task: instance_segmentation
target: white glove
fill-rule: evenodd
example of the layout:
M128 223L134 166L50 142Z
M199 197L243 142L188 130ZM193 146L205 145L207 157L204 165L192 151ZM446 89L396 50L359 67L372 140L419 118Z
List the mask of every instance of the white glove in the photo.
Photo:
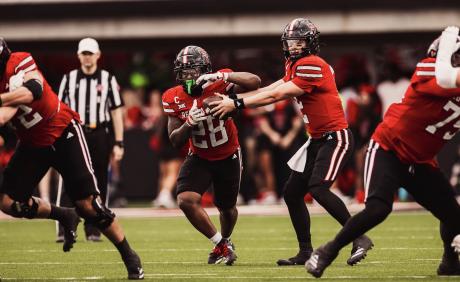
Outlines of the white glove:
M449 60L451 55L456 51L458 46L457 44L457 40L459 36L459 28L455 26L448 26L442 33L440 38L440 42L439 51L441 51L446 52L449 56Z
M203 110L202 109L198 109L196 99L195 99L191 108L189 111L186 123L188 126L192 127L198 124L198 122L202 121L206 119L207 119Z
M448 26L442 33L440 38L439 47L436 58L435 69L435 75L437 84L443 88L449 89L457 87L456 82L459 69L453 67L451 62L452 54L458 49L457 41L459 37L459 28L454 26Z
M455 249L453 250L459 254L460 254L460 253L460 234L456 236L453 240L451 246Z
M9 82L9 90L10 92L15 90L23 85L25 73L23 70L22 70L17 73L17 74L10 77Z
M204 74L199 77L196 82L198 84L199 84L203 81L209 82L214 82L218 80L223 80L226 82L229 74L225 72L215 72L217 73Z

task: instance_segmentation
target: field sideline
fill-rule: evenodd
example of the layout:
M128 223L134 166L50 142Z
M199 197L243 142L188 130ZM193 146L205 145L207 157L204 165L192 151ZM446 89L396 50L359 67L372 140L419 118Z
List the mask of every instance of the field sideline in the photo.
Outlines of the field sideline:
M129 216L121 218L121 222L132 245L142 257L147 280L160 281L168 280L181 281L212 281L217 280L240 281L279 281L315 279L308 275L303 267L279 267L274 263L277 259L295 254L298 248L288 215L270 215L260 216L247 214L241 216L234 233L233 238L239 258L235 265L231 267L220 265L206 265L207 257L212 245L192 228L184 217L134 218ZM106 240L102 243L86 243L83 234L79 229L79 239L71 253L62 253L60 245L54 243L54 223L45 221L0 220L0 273L1 281L23 281L27 280L48 281L83 281L90 280L105 281L124 280L126 274L118 254ZM459 277L437 277L436 271L442 252L442 247L438 229L438 221L426 212L402 212L391 215L387 221L369 234L374 241L375 247L363 263L354 267L347 266L345 262L350 252L350 247L346 248L335 262L325 273L322 280L348 281L434 281L458 281ZM337 232L339 226L329 215L312 215L312 233L314 246L318 246L328 240ZM213 221L219 220L213 215Z

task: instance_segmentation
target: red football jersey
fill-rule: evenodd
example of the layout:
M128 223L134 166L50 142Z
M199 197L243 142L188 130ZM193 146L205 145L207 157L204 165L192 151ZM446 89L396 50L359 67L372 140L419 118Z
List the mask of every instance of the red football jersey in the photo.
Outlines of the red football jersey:
M305 94L296 97L296 102L303 115L304 120L307 125L307 132L314 138L318 138L327 132L340 130L349 127L345 117L340 97L336 86L333 69L321 58L314 55L301 58L294 63L290 60L286 60L284 82L292 81L297 86L304 90Z
M74 112L63 103L59 101L58 97L53 91L47 82L43 77L43 93L40 99L26 105L20 105L16 114L10 121L14 128L21 143L28 146L37 147L51 146L68 125L72 119L78 120L78 114ZM34 60L31 54L23 52L16 52L11 54L6 66L6 70L1 79L0 84L0 93L8 92L9 88L8 84L10 77L22 70L26 73L32 71L38 70Z
M434 165L436 164L434 157L442 148L445 143L452 138L460 128L460 88L446 89L442 88L437 84L435 76L435 58L427 58L418 63L410 84L401 103L395 103L390 106L385 115L383 121L377 128L372 137L377 142L385 149L395 151L400 159L406 163L428 163Z
M236 152L239 146L237 129L232 119L221 120L210 115L208 115L206 120L200 122L193 129L191 138L189 140L191 150L200 157L211 161L224 159ZM187 94L180 85L169 89L164 93L162 98L164 111L167 114L178 118L185 122L188 116L188 113L193 104L194 99L197 99L197 108L202 108L203 100L210 96L213 96L215 92L226 94L234 87L232 83L225 82L219 80L204 88L201 96L194 98ZM219 72L231 72L231 69L224 69Z

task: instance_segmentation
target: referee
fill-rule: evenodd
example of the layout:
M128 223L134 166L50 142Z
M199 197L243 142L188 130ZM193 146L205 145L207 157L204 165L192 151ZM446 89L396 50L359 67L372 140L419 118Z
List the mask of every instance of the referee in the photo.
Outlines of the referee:
M98 185L103 203L108 204L108 169L111 153L114 158L117 162L122 159L124 151L123 138L123 116L122 107L124 104L119 92L119 87L115 77L107 71L98 67L97 62L101 55L98 43L94 38L84 38L79 42L77 54L81 65L80 69L76 69L64 75L60 85L59 94L59 99L63 101L79 114L82 123ZM100 231L85 222L85 232L87 241L100 241ZM59 185L58 204L62 194L62 185Z

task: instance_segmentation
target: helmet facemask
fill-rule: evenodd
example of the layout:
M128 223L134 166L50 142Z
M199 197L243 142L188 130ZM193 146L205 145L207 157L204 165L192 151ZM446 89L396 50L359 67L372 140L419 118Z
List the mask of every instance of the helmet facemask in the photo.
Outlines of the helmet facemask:
M282 35L281 39L283 46L283 50L286 58L288 58L294 61L306 56L311 55L315 55L319 53L319 32L313 23L307 19L300 18L294 20L286 26Z
M176 74L176 81L180 83L186 93L192 96L199 96L202 94L204 81L200 84L196 84L196 80L203 74L210 73L211 71L211 65L208 54L201 48L197 46L187 46L179 52L174 63L175 65L174 71Z

